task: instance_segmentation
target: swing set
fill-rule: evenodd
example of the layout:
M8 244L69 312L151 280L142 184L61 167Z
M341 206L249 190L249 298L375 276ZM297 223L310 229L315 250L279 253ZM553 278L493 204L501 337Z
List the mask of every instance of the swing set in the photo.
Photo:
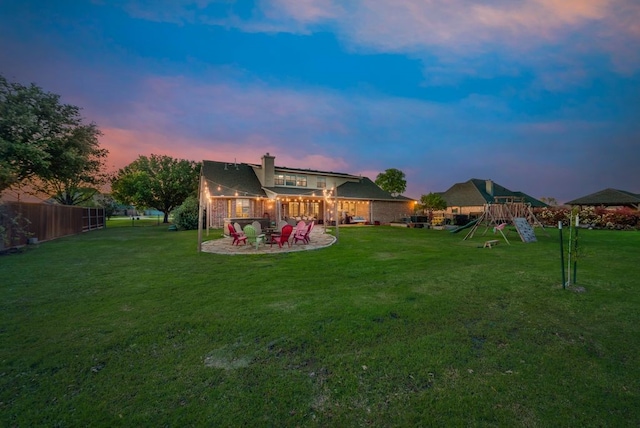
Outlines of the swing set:
M529 203L525 203L522 198L506 197L495 197L495 203L484 205L483 213L464 238L464 240L472 238L479 227L484 225L485 229L481 236L485 236L488 230L492 229L494 234L499 232L507 244L511 245L503 230L508 225L513 225L518 233L523 242L536 242L536 237L532 227L539 226L546 236L549 236L544 227L538 220L533 212Z

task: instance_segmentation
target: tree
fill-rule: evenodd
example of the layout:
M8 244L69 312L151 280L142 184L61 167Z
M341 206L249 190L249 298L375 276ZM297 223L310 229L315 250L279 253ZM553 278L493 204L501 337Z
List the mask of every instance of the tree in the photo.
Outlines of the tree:
M553 197L541 197L540 200L550 206L557 206L559 205L557 199Z
M432 220L433 215L433 211L443 210L447 208L447 202L443 199L441 195L437 193L430 192L429 194L422 194L420 200L419 209L426 210L429 216L429 220Z
M164 223L168 223L168 219L172 210L183 203L188 197L197 194L200 164L195 162L173 158L169 156L152 154L150 157L140 156L136 160L119 171L112 180L112 194L118 200L127 204L156 209L164 213Z
M387 169L384 173L379 173L376 178L375 182L379 187L388 192L394 195L398 195L403 193L406 189L406 185L405 174L401 171L392 167L391 169Z
M0 193L12 186L28 181L38 190L42 191L53 197L61 203L74 204L84 201L86 193L90 199L94 192L87 192L85 187L98 185L105 182L105 177L100 173L108 151L99 149L97 137L100 133L95 124L83 125L79 107L60 103L59 95L46 92L36 85L25 86L9 82L0 75Z
M108 220L114 215L118 208L118 204L117 203L110 194L99 194L94 196L94 202L96 206L105 209L105 216Z
M78 205L91 200L98 191L98 187L107 182L107 176L103 171L108 151L99 147L98 136L102 134L94 123L87 125L79 125L73 128L67 135L60 137L58 141L50 147L51 160L49 168L39 174L35 180L31 180L34 189L49 195L59 203L65 205Z

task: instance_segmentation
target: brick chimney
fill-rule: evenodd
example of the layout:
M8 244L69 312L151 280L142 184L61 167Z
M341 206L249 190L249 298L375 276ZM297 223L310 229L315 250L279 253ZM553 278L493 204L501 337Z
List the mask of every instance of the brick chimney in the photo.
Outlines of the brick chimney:
M262 169L261 176L262 180L262 185L266 187L274 187L275 163L275 157L270 155L271 154L267 153L262 157Z

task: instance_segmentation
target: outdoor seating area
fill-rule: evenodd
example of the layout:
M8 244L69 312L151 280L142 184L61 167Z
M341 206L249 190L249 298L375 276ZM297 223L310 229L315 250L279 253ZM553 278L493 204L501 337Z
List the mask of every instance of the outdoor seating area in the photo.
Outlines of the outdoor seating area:
M257 222L241 227L238 223L227 225L228 235L223 234L223 238L205 241L202 244L202 252L225 254L255 254L276 253L311 250L331 246L336 240L334 236L325 232L324 228L316 226L314 221L307 223L300 221L294 226L282 220L276 227L270 227L262 228L261 224Z

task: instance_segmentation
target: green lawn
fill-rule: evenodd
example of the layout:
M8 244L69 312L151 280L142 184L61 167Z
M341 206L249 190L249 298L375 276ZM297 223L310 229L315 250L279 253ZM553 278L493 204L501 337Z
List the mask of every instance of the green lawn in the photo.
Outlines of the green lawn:
M509 246L502 242L493 249L477 248L485 241L480 229L472 241L462 241L464 233L387 227L340 228L340 243L323 250L273 255L229 256L197 253L196 232L170 232L166 226L115 227L27 247L24 252L0 257L0 426L248 426L417 426L636 427L640 425L640 232L581 231L578 283L585 291L562 288L557 230L549 230L550 238L538 233L538 243L523 244L512 231Z

